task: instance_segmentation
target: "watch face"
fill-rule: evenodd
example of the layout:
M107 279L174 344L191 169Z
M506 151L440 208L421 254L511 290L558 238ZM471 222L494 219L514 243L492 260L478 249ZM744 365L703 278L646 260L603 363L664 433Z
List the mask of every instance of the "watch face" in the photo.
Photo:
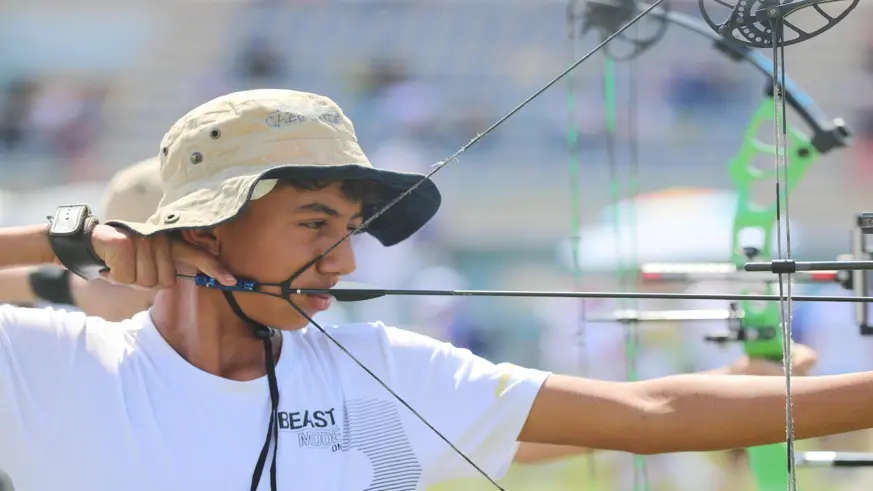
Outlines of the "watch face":
M71 206L62 206L57 208L50 230L50 234L56 236L67 236L81 233L84 228L85 219L90 215L90 211L88 207L84 205L75 205Z

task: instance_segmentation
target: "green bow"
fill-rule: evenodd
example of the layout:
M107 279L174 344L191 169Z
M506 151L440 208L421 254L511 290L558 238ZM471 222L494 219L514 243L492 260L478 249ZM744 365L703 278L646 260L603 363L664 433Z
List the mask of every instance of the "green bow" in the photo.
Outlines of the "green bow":
M848 133L841 119L828 119L807 95L787 76L784 85L787 104L807 124L811 137L794 127L789 129L787 178L783 184L782 203L759 204L753 201L752 191L758 184L774 178L776 170L764 171L754 165L763 155L776 157L776 148L757 139L761 128L774 121L773 61L748 47L729 42L704 24L684 15L657 8L647 15L659 23L646 38L634 37L639 31L634 29L623 42L631 48L621 56L607 49L604 64L604 91L608 156L616 223L624 219L632 229L637 221L633 201L637 192L636 151L631 150L630 175L622 189L617 177L615 151L616 133L616 113L614 61L629 61L632 65L636 57L657 43L668 25L678 26L710 40L716 52L734 61L750 65L766 77L768 89L746 129L741 147L728 164L728 174L736 189L737 200L731 236L730 272L740 274L746 261L771 261L779 208L808 170L820 157L830 151L847 145ZM780 304L771 301L761 305L745 300L731 306L728 334L709 338L719 342L741 342L748 357L781 362L783 358L782 331L780 327ZM648 6L629 0L625 1L590 1L581 6L572 0L568 8L568 34L572 45L581 26L581 34L595 28L606 38ZM579 253L581 194L580 162L578 156L578 128L573 124L576 105L574 81L568 76L567 102L571 123L568 132L568 146L570 150L570 170L573 243L571 247L574 275L581 280L582 268ZM786 444L777 444L746 449L750 466L759 491L785 491L789 481ZM648 320L663 320L655 313L641 314L634 305L623 303L623 312L638 312L634 318L623 316L615 318L624 322L627 330L625 351L628 358L628 380L637 380L635 357L638 349L636 323ZM625 289L639 280L636 249L631 245L632 253L624 254L618 272ZM645 462L641 456L634 456L635 491L646 491ZM699 268L666 267L673 280L693 281ZM756 293L775 294L774 276L768 279ZM748 231L756 231L760 240L752 244L742 242ZM630 144L635 145L636 135L630 130ZM627 200L627 206L618 207L619 200ZM617 230L616 242L625 242ZM594 489L596 478L592 477L589 488ZM740 293L754 293L746 288Z

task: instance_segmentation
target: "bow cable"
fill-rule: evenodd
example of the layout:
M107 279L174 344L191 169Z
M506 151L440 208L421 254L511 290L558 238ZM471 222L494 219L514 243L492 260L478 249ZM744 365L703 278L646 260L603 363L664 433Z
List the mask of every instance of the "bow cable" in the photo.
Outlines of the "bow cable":
M639 88L636 56L632 57L628 64L628 114L627 129L629 167L624 190L618 188L617 117L615 62L608 53L604 51L604 92L610 95L607 101L606 113L608 121L606 131L609 164L614 181L612 188L614 207L616 214L614 221L616 234L616 257L619 262L619 282L622 291L629 291L634 289L639 279L638 246L637 201L639 194L639 159L638 106ZM626 370L626 379L631 382L639 381L638 358L640 341L639 322L631 320L625 323L624 343ZM634 491L649 491L649 479L645 455L634 454L632 458L634 473L633 477ZM634 299L619 299L620 309L638 310L638 301ZM634 38L638 38L639 24L633 26ZM621 222L627 222L627 234L623 234ZM625 215L623 220L621 214Z
M566 101L568 120L566 136L569 162L570 198L570 238L569 242L574 280L577 288L583 288L583 277L580 256L582 220L581 216L582 202L580 155L578 116L575 72L570 72L566 78L567 86ZM575 333L578 361L582 376L590 376L590 364L586 333L587 305L586 299L578 299L577 328ZM577 35L576 12L578 0L570 0L565 17L568 38L567 49L568 64L577 59L576 48ZM599 488L597 474L596 454L588 451L585 456L587 481L586 490L595 491Z

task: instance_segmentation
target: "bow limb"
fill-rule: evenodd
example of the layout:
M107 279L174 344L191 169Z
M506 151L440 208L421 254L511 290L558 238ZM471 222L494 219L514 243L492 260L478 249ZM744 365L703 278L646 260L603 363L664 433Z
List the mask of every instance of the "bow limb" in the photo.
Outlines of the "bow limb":
M760 204L753 201L752 192L756 185L777 177L778 170L764 171L754 166L755 159L763 155L778 156L778 147L762 143L757 136L762 126L774 119L773 109L777 102L773 96L774 62L733 40L728 41L706 25L683 15L659 8L651 12L653 17L689 30L712 40L718 51L734 60L748 62L769 79L768 91L746 131L743 145L728 165L728 171L737 191L737 202L734 222L732 226L731 261L737 271L749 260L772 261L774 230L782 203ZM788 135L784 193L789 194L820 155L844 144L848 134L841 120L828 121L805 93L786 77L784 81L785 100L813 131L811 139L793 127ZM773 303L758 304L747 300L742 300L731 307L736 316L731 327L735 331L719 341L729 340L742 341L747 356L775 361L783 360L781 306ZM785 490L789 482L789 470L786 444L748 448L749 461L758 491ZM594 3L589 12L601 28L607 29L614 23L645 7L643 3L600 0ZM764 284L763 294L776 294L773 281ZM638 54L652 44L637 43ZM777 200L784 200L784 196L777 196Z
M755 160L762 155L776 156L777 148L759 141L758 136L762 126L774 120L773 107L776 102L773 97L773 61L757 52L726 40L698 22L683 15L656 9L653 15L662 17L669 22L712 39L717 50L734 60L749 63L768 78L767 92L746 130L742 146L728 164L728 173L737 190L737 201L734 222L732 226L731 261L739 270L749 259L771 261L779 206L785 204L775 202L764 205L755 202L752 197L755 186L775 178L775 170L765 171L755 166ZM849 134L842 119L829 120L806 93L786 76L784 83L784 92L787 104L801 117L811 131L811 138L793 126L788 133L787 152L785 194L791 193L812 165L824 154L836 148L846 146ZM784 358L779 304L771 303L762 304L742 299L737 306L742 317L733 336L743 343L745 352L749 357L780 361ZM778 444L747 449L750 467L758 491L781 491L787 488L789 480L786 444ZM767 282L763 294L776 294L774 282Z

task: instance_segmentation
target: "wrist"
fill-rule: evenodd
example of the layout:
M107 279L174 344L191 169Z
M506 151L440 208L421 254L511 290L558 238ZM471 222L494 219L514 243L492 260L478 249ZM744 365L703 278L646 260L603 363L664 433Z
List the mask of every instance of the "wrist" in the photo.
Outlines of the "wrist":
M51 245L51 224L43 225L42 227L41 235L45 243L47 256L40 262L40 265L51 265L66 269L60 260L56 255Z
M48 231L48 241L57 261L65 268L74 274L88 280L100 278L100 272L108 269L105 263L95 252L92 242L92 232L99 222L92 214L89 207L85 205L69 205L58 207Z

